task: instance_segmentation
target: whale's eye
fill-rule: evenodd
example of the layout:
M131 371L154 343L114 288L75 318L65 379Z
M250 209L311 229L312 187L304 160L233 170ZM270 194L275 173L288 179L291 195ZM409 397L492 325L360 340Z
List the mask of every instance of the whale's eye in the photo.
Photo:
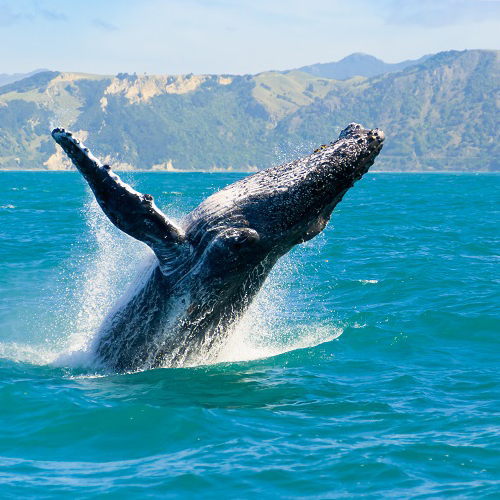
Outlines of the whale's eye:
M260 239L259 234L255 230L248 228L236 228L228 231L225 235L225 243L234 250L240 250L248 248L252 248Z

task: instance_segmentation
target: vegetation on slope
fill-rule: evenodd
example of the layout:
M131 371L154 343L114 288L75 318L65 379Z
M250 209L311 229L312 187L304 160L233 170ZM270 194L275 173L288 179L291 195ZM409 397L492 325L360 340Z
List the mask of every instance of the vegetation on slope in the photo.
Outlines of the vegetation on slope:
M343 82L296 71L286 73L268 72L253 76L206 75L154 76L120 74L114 77L68 73L44 72L0 88L0 168L55 168L63 166L50 137L50 129L57 125L73 129L101 157L112 163L128 164L141 169L173 169L184 170L226 168L241 169L265 167L309 152L319 144L331 141L348 122L357 121L368 127L378 126L386 132L388 140L376 167L391 170L499 170L500 51L453 51L435 55L420 64L409 66L402 71L369 78L357 77Z
M357 85L330 93L323 99L287 118L281 125L292 141L304 140L313 142L321 138L325 141L331 136L326 132L331 126L333 117L335 126L342 126L347 121L357 121L369 127L377 126L388 132L382 160L385 168L403 170L499 170L500 146L498 139L500 132L499 110L500 106L500 52L490 51L473 51L457 52L453 51L436 55L421 65L371 79Z

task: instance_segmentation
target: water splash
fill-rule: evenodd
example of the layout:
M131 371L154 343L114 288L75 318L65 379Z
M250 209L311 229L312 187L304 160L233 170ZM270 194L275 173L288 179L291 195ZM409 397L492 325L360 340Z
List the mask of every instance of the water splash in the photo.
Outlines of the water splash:
M86 258L80 262L79 269L73 273L74 288L76 292L72 298L71 317L67 317L70 334L65 341L63 353L56 359L56 364L88 364L92 362L89 351L90 345L106 315L121 296L128 283L140 267L145 267L154 257L151 251L143 244L125 235L114 227L103 213L96 201L93 200L85 205L84 214L88 230L88 235L94 243L95 252L91 258Z
M73 251L72 261L61 271L53 292L49 299L50 306L43 316L35 319L30 326L30 331L36 331L38 323L40 330L37 341L26 345L16 344L0 344L0 356L17 361L27 361L34 364L49 364L76 369L84 368L94 372L97 368L90 348L105 317L128 288L133 288L138 276L151 265L154 255L147 246L127 236L115 228L102 212L94 198L84 206L83 213L88 229L84 235L86 252L82 251L79 244ZM244 361L272 356L300 348L311 347L338 337L343 329L321 324L312 325L304 322L290 321L290 317L300 317L289 299L294 282L301 273L299 259L292 255L282 259L272 272L255 300L239 322L230 331L226 341L220 349L202 352L189 362L189 366L203 365L224 362ZM321 246L321 239L316 239L315 247Z
M232 329L226 343L212 362L225 362L246 361L274 356L298 349L311 347L336 339L343 333L344 327L308 321L303 304L307 301L305 287L297 287L297 282L304 273L303 259L292 253L280 259L254 301L238 323ZM324 238L319 238L306 244L308 248L318 252L324 243ZM296 300L291 300L292 289L303 291ZM299 254L305 253L303 248L295 251ZM310 306L314 308L313 299L309 299Z

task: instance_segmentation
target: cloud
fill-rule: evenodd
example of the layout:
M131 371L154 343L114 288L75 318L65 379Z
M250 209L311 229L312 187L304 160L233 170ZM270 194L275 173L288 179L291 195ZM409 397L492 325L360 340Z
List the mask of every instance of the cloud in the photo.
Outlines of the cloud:
M25 14L14 13L8 6L4 4L0 4L0 27L9 27L24 21L27 20L31 20L32 16Z
M106 31L114 31L119 30L117 26L111 23L109 23L100 19L94 18L92 21L93 25Z
M0 3L0 27L9 27L24 22L31 22L43 19L50 21L67 21L67 15L48 9L41 8L37 5L30 11L29 9L19 12L15 12L5 3Z
M41 16L47 20L52 21L65 21L67 20L67 16L65 14L46 9L41 9L39 12Z
M426 53L433 53L443 50L475 48L499 49L498 34L500 30L500 1L496 0L303 0L145 0L87 0L78 4L48 0L0 0L0 43L9 50L5 51L3 66L11 72L25 72L35 67L55 67L69 70L108 74L120 72L177 73L254 73L270 69L287 69L315 63L338 60L353 52L365 52L391 62L417 58ZM54 36L70 42L54 48Z
M387 24L413 25L417 25L429 27L439 27L456 25L464 23L478 23L500 18L500 1L496 0L442 0L438 2L434 0L421 0L418 2L411 0L390 0L387 5L387 12L383 16Z

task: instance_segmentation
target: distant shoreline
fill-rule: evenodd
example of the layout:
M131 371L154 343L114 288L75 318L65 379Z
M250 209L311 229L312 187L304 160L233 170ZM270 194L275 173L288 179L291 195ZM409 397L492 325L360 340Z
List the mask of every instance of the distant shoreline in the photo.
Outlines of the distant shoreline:
M113 171L121 175L131 173L162 175L165 174L192 174L196 173L213 175L216 174L246 174L251 175L258 172L245 170L215 171L203 170L181 171L159 171L137 170L127 170L119 171ZM365 175L372 174L410 174L414 175L423 174L431 174L435 175L446 174L475 175L500 175L500 172L482 171L424 171L374 170L366 173ZM31 169L0 169L0 174L6 172L19 173L23 172L38 173L63 173L78 174L78 170L53 170Z

